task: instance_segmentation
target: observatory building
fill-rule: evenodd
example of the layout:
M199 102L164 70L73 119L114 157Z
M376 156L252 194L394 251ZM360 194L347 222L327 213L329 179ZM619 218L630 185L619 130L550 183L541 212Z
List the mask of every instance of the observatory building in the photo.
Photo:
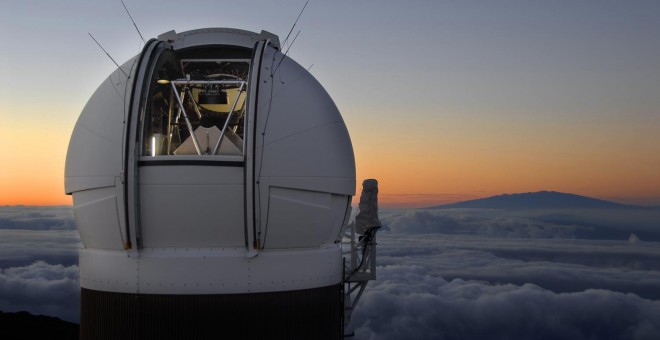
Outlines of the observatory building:
M75 126L66 158L65 192L73 196L74 213L83 246L80 255L81 339L266 338L338 339L344 335L344 327L352 309L351 293L363 290L367 280L375 276L375 262L369 262L370 251L357 241L349 219L356 182L354 156L351 141L342 117L326 91L307 70L281 52L279 38L268 32L255 33L236 29L210 28L178 33L171 31L147 42L141 53L122 65L101 84L85 106ZM350 246L341 247L348 237Z

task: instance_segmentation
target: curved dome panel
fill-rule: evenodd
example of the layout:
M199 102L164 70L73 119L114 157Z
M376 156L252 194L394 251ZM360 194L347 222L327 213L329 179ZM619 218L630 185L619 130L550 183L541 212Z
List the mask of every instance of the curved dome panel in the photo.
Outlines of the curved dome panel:
M249 48L253 48L256 43L261 40L269 39L273 44L279 48L279 38L275 35L266 31L260 33L256 33L244 30L232 28L203 28L182 32L177 34L173 31L162 34L158 38L164 41L172 41L174 49L181 49L196 46L214 44L220 44L232 46L237 46Z
M269 68L275 68L275 74L264 82L268 87L260 89L258 113L258 131L264 135L257 135L257 147L263 147L263 152L260 176L276 178L300 178L303 184L297 186L302 189L316 190L338 194L355 195L355 164L351 140L343 120L335 104L320 83L304 68L290 58L270 48L272 64L262 66L262 72L269 74ZM314 178L318 181L312 185L309 178Z
M74 128L68 147L65 169L65 190L67 194L87 189L109 186L114 186L114 178L121 176L123 162L125 118L132 89L132 84L121 71L116 70L96 90L83 109ZM124 64L122 68L127 73L133 71L132 66L135 61L135 57Z

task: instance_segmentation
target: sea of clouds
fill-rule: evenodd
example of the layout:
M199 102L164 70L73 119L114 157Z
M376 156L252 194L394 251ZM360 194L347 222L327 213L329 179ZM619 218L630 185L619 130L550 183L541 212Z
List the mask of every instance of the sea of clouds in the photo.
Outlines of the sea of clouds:
M639 219L639 226L627 229L615 224L619 234L596 235L601 224L580 220L555 222L538 219L536 215L457 209L449 211L425 210L381 210L382 229L378 235L378 257L377 280L369 284L353 315L350 329L355 332L356 339L660 339L660 243L629 235L651 230L654 222L645 217ZM0 207L0 310L7 312L25 310L34 314L53 315L76 323L79 319L79 297L77 255L81 246L69 207ZM627 224L636 225L632 217Z
M399 210L393 209L381 210L381 217L385 229L398 233L435 233L473 235L518 238L559 238L563 239L578 238L583 239L622 240L629 239L633 234L635 238L651 241L660 241L660 209L556 209L522 210L472 209L415 209Z
M570 240L545 239L541 240L505 239L460 235L426 234L395 234L384 232L378 236L378 257L377 280L368 286L353 316L352 325L358 339L366 339L657 339L660 335L660 244L653 242Z
M27 311L33 314L56 316L68 321L79 322L78 254L81 246L70 207L0 207L0 311L8 312Z
M353 315L351 327L358 339L660 339L660 243L655 242L660 234L660 213L656 210L564 210L512 211L477 209L414 209L403 210L383 209L381 213L382 230L378 234L377 280L369 284Z

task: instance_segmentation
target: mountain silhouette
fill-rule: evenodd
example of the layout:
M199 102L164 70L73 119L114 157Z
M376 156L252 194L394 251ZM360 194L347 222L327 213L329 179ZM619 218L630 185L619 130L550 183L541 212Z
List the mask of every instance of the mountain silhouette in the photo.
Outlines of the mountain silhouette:
M645 209L646 207L627 205L573 194L550 191L541 191L537 192L510 194L506 194L489 197L430 207L427 209L467 208L490 209L503 209L507 210L522 209L632 209Z
M53 317L41 315L33 315L25 311L17 312L4 312L0 311L0 324L2 328L3 339L14 339L18 340L39 339L47 339L66 340L79 338L79 325Z

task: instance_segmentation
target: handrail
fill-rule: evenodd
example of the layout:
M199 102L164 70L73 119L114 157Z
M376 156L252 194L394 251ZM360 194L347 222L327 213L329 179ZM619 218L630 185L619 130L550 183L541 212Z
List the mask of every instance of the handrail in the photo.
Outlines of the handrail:
M342 246L343 266L343 275L344 311L344 326L349 325L353 311L361 297L369 281L376 280L376 234L381 225L377 215L377 206L378 182L373 179L368 179L363 182L363 188L360 198L359 210L353 222L345 221L340 234L340 240L343 246L351 247L347 251ZM349 216L352 209L350 206L346 209Z
M169 83L176 85L193 85L204 84L213 85L217 84L230 85L240 85L246 83L246 81L244 80L208 80L173 80Z

